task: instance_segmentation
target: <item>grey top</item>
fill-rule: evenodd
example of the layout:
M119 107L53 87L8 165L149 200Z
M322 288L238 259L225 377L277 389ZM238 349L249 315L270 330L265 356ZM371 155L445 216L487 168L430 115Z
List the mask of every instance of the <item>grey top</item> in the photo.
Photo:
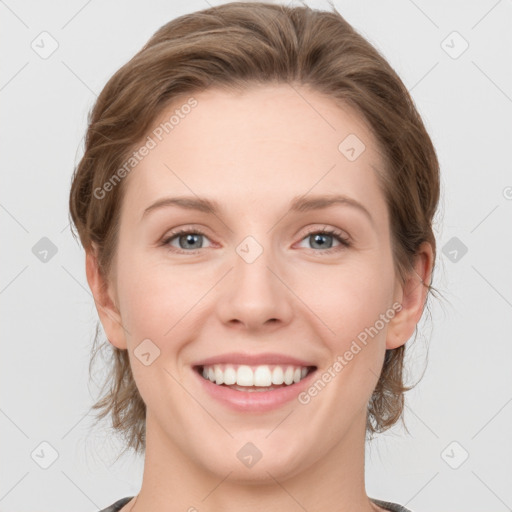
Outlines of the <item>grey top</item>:
M374 498L370 498L371 501L377 505L391 512L412 512L411 510L399 504L391 502L379 500ZM108 507L98 512L117 512L127 503L134 497L132 496L123 498L117 501Z

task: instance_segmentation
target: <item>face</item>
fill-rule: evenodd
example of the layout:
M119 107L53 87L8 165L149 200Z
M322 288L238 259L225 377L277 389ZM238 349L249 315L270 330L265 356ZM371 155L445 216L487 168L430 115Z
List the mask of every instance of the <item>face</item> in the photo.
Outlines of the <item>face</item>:
M105 317L104 326L111 343L128 350L135 381L147 407L147 436L209 472L245 480L267 475L291 476L332 455L365 422L367 403L378 380L386 349L399 345L399 319L405 314L393 306L404 297L393 265L388 212L375 170L384 166L373 135L356 112L310 90L281 85L252 88L241 94L212 90L193 96L198 104L160 139L151 131L155 145L126 178L114 274L109 287L123 328ZM240 462L259 452L262 458L252 467ZM179 104L163 113L155 127L170 117ZM203 366L213 374L214 383L200 375ZM225 384L235 377L242 388L234 389ZM194 204L207 199L214 212ZM276 384L282 379L296 379L300 382ZM336 197L341 200L329 203L320 199ZM276 389L260 392L271 383Z

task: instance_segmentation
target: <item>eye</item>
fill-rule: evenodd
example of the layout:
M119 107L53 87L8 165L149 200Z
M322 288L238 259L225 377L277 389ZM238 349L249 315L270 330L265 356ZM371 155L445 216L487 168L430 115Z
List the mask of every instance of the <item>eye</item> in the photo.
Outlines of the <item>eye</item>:
M180 253L194 253L194 249L202 249L199 246L206 235L201 231L196 229L194 230L181 229L171 233L162 241L162 245L171 247L173 251ZM180 247L178 248L170 242L176 239ZM186 250L191 249L193 250Z
M198 229L182 229L172 232L161 241L162 246L170 247L173 252L195 254L201 247L203 239L207 238L205 233ZM314 244L319 245L321 253L329 254L351 246L350 240L344 236L342 232L332 229L325 229L321 230L311 230L301 241L308 239ZM324 240L335 239L340 245L332 247L332 242ZM173 244L176 240L180 247Z
M344 236L342 232L332 229L326 229L320 230L310 231L303 240L310 240L312 244L320 245L321 250L320 252L328 254L340 250L344 247L344 248L352 246L348 238ZM332 247L332 242L325 241L333 238L339 242L339 246Z

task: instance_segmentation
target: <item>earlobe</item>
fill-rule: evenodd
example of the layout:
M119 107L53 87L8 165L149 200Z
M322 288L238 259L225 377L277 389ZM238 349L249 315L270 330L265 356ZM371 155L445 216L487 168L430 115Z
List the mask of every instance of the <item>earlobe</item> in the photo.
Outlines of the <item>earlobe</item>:
M125 330L122 324L120 314L114 300L114 296L111 284L105 281L100 271L98 264L96 247L93 245L92 249L86 251L86 274L88 283L94 298L96 308L102 325L108 340L111 344L120 349L127 349Z
M416 255L414 267L406 278L404 283L397 284L395 299L402 307L395 315L388 325L386 345L386 349L394 349L406 343L414 333L417 323L419 322L423 312L430 282L433 265L433 252L431 244L427 242L423 242L420 246Z

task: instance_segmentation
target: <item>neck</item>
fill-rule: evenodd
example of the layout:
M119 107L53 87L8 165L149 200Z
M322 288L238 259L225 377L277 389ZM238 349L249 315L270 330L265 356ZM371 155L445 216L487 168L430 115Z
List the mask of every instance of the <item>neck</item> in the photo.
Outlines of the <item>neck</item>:
M342 440L327 453L318 453L313 450L307 457L309 464L294 462L286 464L286 471L270 465L260 471L257 478L248 478L256 474L238 473L239 465L234 465L231 471L216 472L208 471L189 455L183 452L160 427L153 417L148 414L147 420L146 447L143 482L136 504L136 512L168 512L171 504L173 510L212 512L236 512L240 510L278 512L302 509L308 510L346 512L357 510L364 512L382 510L371 502L366 494L364 482L364 457L366 417L362 413L353 423Z

